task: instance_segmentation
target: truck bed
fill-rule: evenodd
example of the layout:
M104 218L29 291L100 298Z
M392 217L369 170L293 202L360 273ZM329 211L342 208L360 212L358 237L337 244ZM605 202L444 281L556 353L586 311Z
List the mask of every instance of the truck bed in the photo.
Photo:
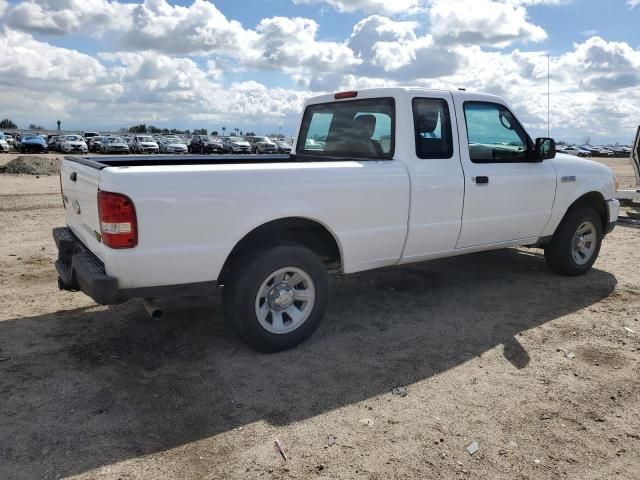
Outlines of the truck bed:
M95 169L101 170L108 167L122 167L164 165L208 165L231 164L276 163L285 163L299 160L300 159L288 154L266 154L234 155L190 155L151 155L89 156L69 156L63 157L67 160L85 165ZM327 159L313 158L314 161L322 160L326 161Z

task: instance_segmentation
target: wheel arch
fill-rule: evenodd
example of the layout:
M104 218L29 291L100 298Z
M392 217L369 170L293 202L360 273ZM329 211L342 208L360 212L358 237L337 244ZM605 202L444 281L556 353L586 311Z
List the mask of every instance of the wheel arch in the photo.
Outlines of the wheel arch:
M338 238L332 230L322 222L311 218L294 216L271 220L254 228L244 235L227 256L218 277L218 283L223 284L233 265L246 252L282 243L291 243L305 246L316 253L321 259L328 270L341 270L343 266L343 251Z
M606 230L608 219L608 211L606 202L604 196L599 191L592 191L582 195L571 204L563 217L563 221L567 214L567 213L575 209L589 207L595 209L601 219L603 232Z

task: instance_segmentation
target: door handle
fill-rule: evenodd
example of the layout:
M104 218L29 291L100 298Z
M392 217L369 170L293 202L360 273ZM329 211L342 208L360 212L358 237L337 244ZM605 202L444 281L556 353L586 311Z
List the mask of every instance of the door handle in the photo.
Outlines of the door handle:
M489 177L487 176L478 176L474 178L473 177L472 181L475 181L476 184L488 184L489 182Z

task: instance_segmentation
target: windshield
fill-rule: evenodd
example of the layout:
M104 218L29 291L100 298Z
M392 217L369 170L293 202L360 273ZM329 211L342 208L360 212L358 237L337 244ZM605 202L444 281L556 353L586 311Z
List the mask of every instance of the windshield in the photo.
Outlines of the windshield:
M80 141L81 139L81 137L76 135L69 135L64 137L64 139L67 141Z
M265 137L255 137L255 141L258 142L271 142L271 140L269 138Z
M240 142L245 141L241 138L237 137L231 137L230 136L229 141L234 142Z
M395 104L393 98L378 98L374 99L343 101L308 106L305 111L297 146L297 153L316 156L335 157L347 157L369 159L391 159L394 153L395 137Z
M22 138L22 140L40 140L41 138L41 137L34 135L23 135Z
M124 143L124 141L122 138L118 137L111 137L106 139L107 143Z
M165 137L164 141L170 143L183 143L176 137Z
M139 136L141 137L137 137L138 141L143 142L154 142L153 138L149 136Z

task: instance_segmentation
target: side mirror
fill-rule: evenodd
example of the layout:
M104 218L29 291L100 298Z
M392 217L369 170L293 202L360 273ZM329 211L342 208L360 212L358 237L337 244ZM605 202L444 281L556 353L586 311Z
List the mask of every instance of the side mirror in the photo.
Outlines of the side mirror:
M555 158L556 154L556 149L555 140L551 138L537 138L535 144L533 159L536 161L541 161Z

